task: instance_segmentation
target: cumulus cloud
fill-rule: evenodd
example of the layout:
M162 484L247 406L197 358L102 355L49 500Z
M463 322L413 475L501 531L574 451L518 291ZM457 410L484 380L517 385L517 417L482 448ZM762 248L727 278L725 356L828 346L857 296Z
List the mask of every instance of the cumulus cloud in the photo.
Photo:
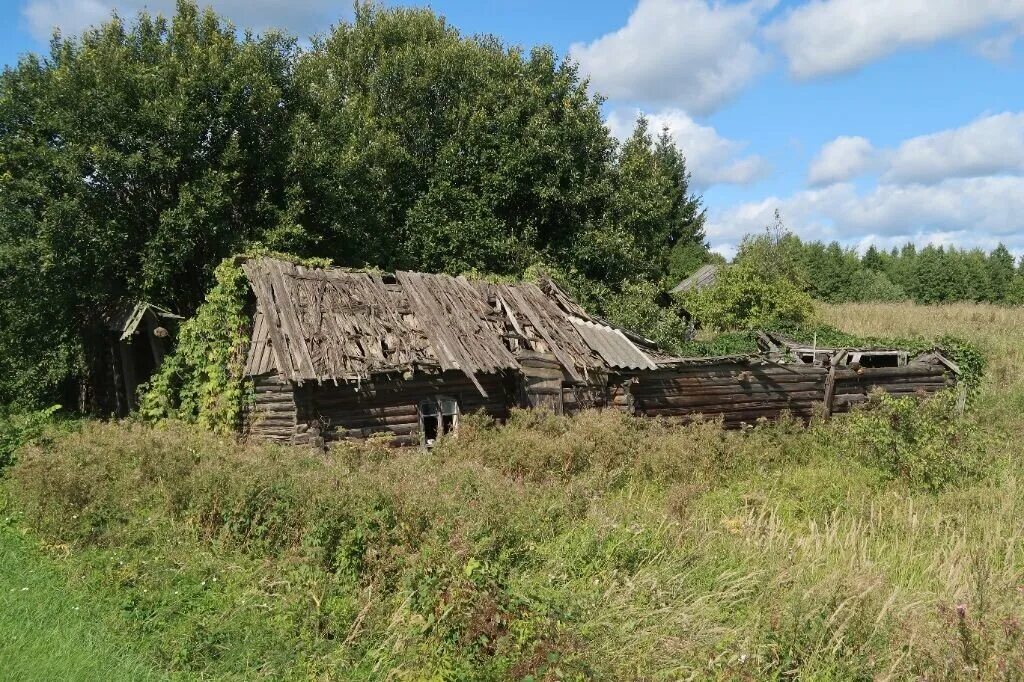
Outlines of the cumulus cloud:
M898 0L812 0L793 9L767 27L765 31L768 38L778 43L788 60L791 73L798 77L805 78L850 71L903 48L924 45L940 40L970 34L986 27L1024 20L1024 0Z
M808 182L815 186L830 184L851 179L869 171L877 165L878 155L871 142L865 138L857 136L852 137L841 136L824 145L811 164L808 175Z
M928 183L952 177L965 177L1024 172L1024 113L1007 112L980 118L962 127L912 138L902 143L890 157L888 170L883 176L883 181L897 183L919 182Z
M350 13L346 6L327 0L295 0L291 2L276 0L200 0L201 6L212 6L215 11L230 18L239 28L250 28L258 32L273 28L279 28L290 32L301 38L306 38L314 33L325 30L340 18ZM30 32L39 40L47 40L56 28L66 35L74 35L109 18L114 11L126 18L131 18L141 9L172 16L175 10L176 0L27 0L22 9L22 15Z
M894 149L876 149L867 138L841 136L824 145L810 165L807 181L814 187L849 180L868 172L880 172L883 184L930 184L957 177L977 177L1001 174L1024 174L1024 112L1005 112L981 117L963 126L907 139Z
M668 109L646 114L652 134L667 128L686 158L695 188L701 190L715 184L749 184L765 176L769 170L767 162L760 156L743 154L745 143L724 138L712 127L699 124L683 111L678 109ZM636 120L641 112L635 109L617 109L608 114L607 124L613 135L620 140L625 140L632 134Z
M765 57L754 41L761 16L775 4L775 0L756 0L739 4L710 4L705 0L640 0L625 26L588 44L578 43L571 46L570 55L591 78L596 89L609 98L658 105L680 106L696 114L709 113L734 95L765 67Z
M909 241L992 248L1001 241L1014 251L1024 251L1024 176L995 176L975 178L952 178L933 185L880 185L871 190L860 192L850 183L838 183L824 188L801 191L785 198L773 197L711 213L707 230L709 241L726 253L745 235L760 231L772 222L775 208L780 210L788 228L805 239L836 240L848 245L862 245L871 242L884 245L900 244Z

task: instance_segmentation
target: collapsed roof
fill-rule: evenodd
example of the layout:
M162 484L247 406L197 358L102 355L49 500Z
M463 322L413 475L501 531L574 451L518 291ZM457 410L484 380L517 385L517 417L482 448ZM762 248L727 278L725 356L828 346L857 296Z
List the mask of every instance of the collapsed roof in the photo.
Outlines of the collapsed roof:
M293 382L358 381L382 374L452 370L464 372L485 395L475 375L520 369L517 351L547 352L559 362L570 379L582 383L592 374L603 374L611 370L652 369L669 359L658 351L654 343L588 314L550 279L535 283L501 284L445 275L398 271L393 274L337 268L309 268L273 258L246 259L242 265L257 300L253 336L245 370L249 376L274 372Z

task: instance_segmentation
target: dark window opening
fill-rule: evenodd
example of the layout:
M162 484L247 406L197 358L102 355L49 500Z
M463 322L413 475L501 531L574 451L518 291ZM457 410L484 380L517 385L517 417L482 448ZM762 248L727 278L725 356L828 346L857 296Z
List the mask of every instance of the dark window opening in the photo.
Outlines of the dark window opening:
M449 397L442 396L434 398L429 398L422 401L419 406L422 443L426 447L432 447L438 439L450 434L457 434L459 411L457 400Z
M860 360L860 365L865 368L900 367L899 356L895 354L862 354Z

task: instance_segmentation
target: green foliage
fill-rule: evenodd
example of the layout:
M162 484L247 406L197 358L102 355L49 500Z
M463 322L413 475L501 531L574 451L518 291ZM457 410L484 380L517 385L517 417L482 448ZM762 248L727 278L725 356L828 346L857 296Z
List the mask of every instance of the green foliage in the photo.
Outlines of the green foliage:
M790 423L725 433L713 422L682 427L605 412L566 417L523 410L500 429L479 416L466 417L460 436L416 457L376 445L340 446L328 453L241 444L172 422L157 430L135 423L83 425L83 430L26 450L3 487L16 523L61 552L61 568L130 647L174 677L242 678L258 673L275 678L584 679L782 677L856 679L888 674L901 678L955 671L1024 671L1019 634L1004 627L1024 610L1011 557L1016 539L1004 529L1019 527L1019 462L1008 443L987 439L986 462L1011 467L1005 474L974 483L966 466L951 467L940 493L889 470L890 460L873 456L870 446L841 431L846 416L806 429ZM951 427L942 434L963 440L944 450L929 424L897 431L899 452L913 460L903 441L922 443L937 462L961 462L968 434ZM935 605L967 604L969 633L979 644L968 652L949 644L961 635ZM971 562L987 571L967 575Z
M227 433L237 429L250 391L244 379L244 365L249 342L250 320L246 310L248 298L248 283L238 259L228 258L215 271L216 283L195 315L181 325L176 349L164 362L147 386L141 388L142 397L139 412L146 419L159 419L173 417L196 422L215 431Z
M637 282L624 285L620 293L605 296L601 309L602 313L610 322L626 329L639 331L669 352L678 352L690 332L687 322L672 307L659 305L660 288L656 284L645 282Z
M1010 282L1006 292L1006 302L1012 305L1024 305L1024 269L1019 269Z
M907 300L908 296L902 287L892 282L888 275L882 271L864 268L855 271L851 276L849 294L846 300L852 302L897 302Z
M125 300L147 300L191 316L214 281L214 269L223 258L259 245L352 266L521 276L532 264L547 263L601 285L591 290L632 299L669 276L671 254L706 252L701 201L690 193L684 157L666 132L652 136L643 120L620 146L602 122L601 105L573 64L543 46L526 53L488 36L466 37L430 10L358 4L353 21L340 23L300 54L293 39L271 30L258 37L237 32L226 22L188 0L180 0L172 19L141 14L131 26L116 18L80 37L56 37L47 58L30 55L0 76L0 284L7 295L0 303L0 402L44 403L102 386L103 312ZM677 323L652 310L632 317L650 321L652 336ZM608 300L609 309L631 307Z
M47 426L53 423L56 413L62 408L58 404L45 409L25 412L13 410L0 406L0 472L15 462L17 451L22 447L30 443L41 435Z
M0 76L0 276L5 294L0 317L0 402L25 393L28 404L58 399L69 379L86 378L104 334L102 312L125 298L150 300L189 314L202 299L217 263L256 237L270 242L282 215L288 127L293 113L290 74L295 42L271 31L259 37L239 33L211 12L181 1L172 20L141 13L130 28L117 17L79 37L55 37L47 58L29 54Z
M787 324L799 324L812 318L814 313L813 302L809 295L790 279L775 276L757 266L753 260L746 260L738 264L725 266L720 269L714 285L697 291L687 292L681 295L683 304L704 328L730 331L737 330L770 329Z
M986 467L985 450L986 444L973 420L957 413L955 392L945 391L922 402L912 397L894 397L880 391L872 395L865 408L856 410L843 425L850 452L858 452L867 464L881 468L890 476L902 478L913 485L936 491L955 484L963 484L980 477Z

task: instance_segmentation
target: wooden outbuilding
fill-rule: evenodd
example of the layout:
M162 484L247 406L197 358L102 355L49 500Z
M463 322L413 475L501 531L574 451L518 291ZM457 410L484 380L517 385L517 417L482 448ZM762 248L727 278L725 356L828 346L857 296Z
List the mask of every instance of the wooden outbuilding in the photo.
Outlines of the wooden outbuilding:
M116 308L106 317L107 351L108 357L104 359L109 371L110 385L109 396L104 396L103 402L116 416L125 416L138 407L137 387L147 381L162 363L165 355L171 350L173 339L179 323L183 318L162 307L143 301L132 304L125 304Z

